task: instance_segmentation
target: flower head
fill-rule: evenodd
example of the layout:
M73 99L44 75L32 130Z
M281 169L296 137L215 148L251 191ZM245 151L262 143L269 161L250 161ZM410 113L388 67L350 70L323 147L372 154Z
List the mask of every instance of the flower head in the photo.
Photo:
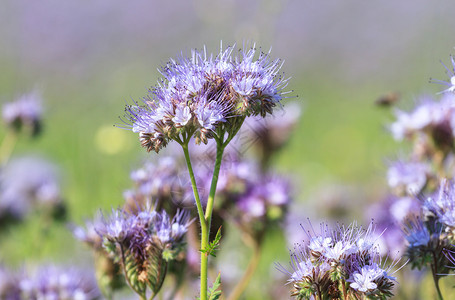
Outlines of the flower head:
M5 103L2 109L2 117L4 122L10 127L18 131L24 129L29 132L32 136L36 135L40 132L41 126L41 121L42 109L41 98L38 93L32 91L31 93L23 95L13 102Z
M93 275L74 268L60 268L53 266L46 266L38 269L34 276L26 276L20 279L19 284L20 289L23 299L98 299L100 294Z
M186 232L191 221L188 212L178 211L172 220L169 217L165 211L158 212L150 205L139 206L133 211L126 211L122 209L112 210L112 214L101 222L95 229L102 238L104 247L108 255L121 263L129 282L139 290L145 290L147 286L156 294L161 287L164 280L168 262L175 259L181 251L183 247L183 237Z
M419 162L407 162L396 161L390 165L387 174L387 178L389 186L397 192L397 194L412 195L417 195L424 187L427 182L427 178L430 171L429 166L423 163Z
M279 71L282 64L279 60L272 61L267 53L260 53L256 59L256 49L240 51L238 56L233 57L234 47L229 47L225 50L221 49L217 56L207 55L206 51L193 50L190 57L183 57L177 60L171 60L166 66L161 69L162 78L155 87L149 90L149 94L143 98L142 103L126 107L126 114L133 132L139 133L141 144L149 151L153 150L157 152L171 140L183 141L187 140L192 136L196 137L197 142L206 142L219 130L235 134L246 116L257 115L265 116L272 113L274 107L279 105L282 95L282 90L286 85L287 81L280 76Z
M432 196L428 197L424 203L424 212L430 217L436 217L438 222L444 226L444 230L448 235L452 242L455 241L455 181L453 180L442 179L440 183L439 190L435 192Z
M362 267L357 271L351 274L351 277L346 281L351 282L350 287L355 290L365 293L373 293L378 290L378 286L383 280L389 281L389 285L392 281L396 281L396 278L389 275L387 271L382 268L376 263L371 263L373 264L366 265Z
M12 160L3 168L0 174L0 215L7 214L17 219L22 218L35 207L47 209L53 213L59 211L63 206L63 200L61 194L57 168L51 163L41 158L29 157L25 157Z
M292 271L288 271L281 266L282 271L290 275L288 282L293 284L293 295L300 299L309 299L318 294L324 298L338 297L342 291L339 290L340 283L349 287L343 293L348 293L357 297L364 295L374 295L384 297L390 297L394 279L388 273L392 267L386 268L382 267L372 223L365 231L354 223L349 226L339 226L332 231L322 223L320 233L308 231L309 242L299 245L291 255L291 263Z
M450 58L452 65L452 69L448 68L444 63L443 65L446 70L446 73L450 79L447 81L431 79L429 80L432 82L447 86L448 88L440 92L441 93L454 93L455 91L455 63L454 56L451 55Z

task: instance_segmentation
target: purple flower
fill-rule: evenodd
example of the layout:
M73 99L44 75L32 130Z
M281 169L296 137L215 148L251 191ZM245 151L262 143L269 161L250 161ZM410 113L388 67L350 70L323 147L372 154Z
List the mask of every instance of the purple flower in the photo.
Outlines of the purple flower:
M396 140L401 140L406 137L409 138L419 134L421 135L425 135L429 134L437 145L444 144L450 144L453 140L453 135L455 107L455 95L451 94L447 94L438 102L434 101L432 98L426 97L421 100L421 104L416 107L412 112L408 113L398 110L396 111L397 121L393 123L390 127L392 134Z
M71 230L75 238L89 245L93 248L97 250L102 248L102 241L98 233L96 228L100 228L102 225L101 214L99 217L95 217L94 221L88 220L85 224L85 228L80 226L71 226Z
M381 264L374 228L372 224L365 230L353 223L349 226L339 226L331 231L326 224L321 224L320 233L316 233L314 229L305 232L310 240L298 246L295 252L291 253L291 265L292 271L288 271L281 266L281 270L290 275L288 282L293 284L292 295L300 299L311 299L311 297L328 298L339 293L347 293L358 298L361 294L365 295L377 295L380 299L392 296L391 290L395 279L388 274L391 268L395 266L396 262L391 266L385 269ZM345 291L337 290L339 286L344 286Z
M167 213L163 211L161 214L159 214L154 226L153 232L163 245L170 244L170 245L179 243L186 232L191 222L189 219L189 215L188 211L178 211L171 222Z
M446 70L447 75L449 76L449 80L447 81L431 79L429 81L447 86L449 87L439 93L454 93L455 91L455 61L453 56L451 54L450 58L452 65L452 69L449 69L446 65L442 64Z
M427 198L424 204L424 209L428 212L434 214L438 217L438 221L446 226L447 226L446 231L451 231L455 230L455 181L453 180L442 179L440 183L439 189L434 195Z
M2 265L0 265L0 299L11 300L20 300L21 298L20 294L20 290L18 282L20 277L15 274Z
M5 103L2 109L2 117L4 122L9 126L14 129L18 131L24 128L32 135L35 135L39 133L40 129L42 110L41 98L37 92L31 92L31 93L22 95L18 99L13 102Z
M390 165L387 174L387 178L389 186L393 189L399 194L417 195L424 187L426 185L427 181L428 174L430 173L430 169L428 165L420 162L407 162L396 161Z
M48 266L46 267L42 267L32 276L26 276L20 279L19 285L23 299L30 299L34 300L43 299L98 299L100 295L94 276L81 271L74 268L58 268L54 266Z
M233 58L234 47L228 47L215 56L207 54L205 50L201 52L193 50L190 58L183 57L177 60L172 60L161 70L162 78L143 100L141 105L126 106L126 115L133 132L139 133L142 146L149 151L153 150L157 152L171 140L183 142L192 136L196 137L196 141L207 143L207 139L212 138L218 128L228 132L236 132L243 121L243 117L253 115L265 116L272 113L274 107L279 105L282 95L282 90L288 82L279 75L279 70L282 64L279 60L271 61L268 53L262 53L254 60L256 50L241 51L239 56ZM235 122L239 117L241 121Z
M60 190L60 186L57 169L54 165L47 161L39 158L31 157L24 157L17 159L11 160L2 170L0 174L0 208L1 214L9 214L16 218L21 219L35 206L47 208L56 209L62 206L63 202Z
M366 265L362 267L357 271L350 275L352 276L346 281L351 282L350 287L358 291L365 293L374 292L378 287L378 282L385 278L391 280L396 281L396 278L392 277L388 275L386 270L382 269L377 263L373 263L370 265Z
M420 218L413 217L415 218L406 219L405 223L405 227L403 229L404 234L405 232L405 237L409 248L416 248L422 246L427 247L430 242L431 238L431 233Z
M122 209L112 209L111 214L107 217L103 216L103 220L95 230L101 237L105 238L111 242L122 243L126 239L130 237L132 233L133 218L129 217Z

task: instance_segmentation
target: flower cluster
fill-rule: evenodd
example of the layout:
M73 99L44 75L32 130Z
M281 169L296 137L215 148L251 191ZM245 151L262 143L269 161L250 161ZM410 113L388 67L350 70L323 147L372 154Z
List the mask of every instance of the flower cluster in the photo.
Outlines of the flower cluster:
M415 108L412 112L408 113L398 110L396 111L397 121L392 124L390 128L395 139L400 140L404 138L413 139L417 140L415 152L423 156L428 155L431 151L440 150L445 153L449 151L453 150L453 142L455 131L455 94L445 94L439 102L427 97L421 100L421 104Z
M132 213L122 209L113 210L110 216L103 218L102 222L95 227L96 232L103 238L103 246L107 253L121 263L125 275L128 283L133 290L141 296L144 296L148 286L152 291L155 296L161 287L165 277L168 262L175 259L182 249L184 244L183 239L184 235L187 231L190 223L189 214L183 211L178 212L171 220L165 211L158 212L149 207L139 208Z
M183 172L183 168L180 161L175 156L165 156L160 158L157 162L147 161L139 168L131 172L130 177L134 184L134 188L124 192L124 197L128 205L133 206L138 203L146 203L150 199L154 199L157 208L165 207L171 209L167 211L175 211L175 206L187 206L194 205L193 196L191 186L187 185L190 179L187 173ZM174 205L168 205L172 203Z
M195 136L197 141L206 143L209 138L217 137L222 139L225 132L234 136L243 122L245 116L271 114L274 107L278 105L282 97L282 90L286 85L287 81L278 73L282 63L278 60L272 61L267 53L261 52L256 59L256 49L240 51L238 56L233 57L234 47L228 47L215 56L207 55L206 51L199 51L193 50L190 58L183 57L178 60L171 60L161 71L163 77L155 87L149 90L149 94L142 99L143 105L126 106L126 111L128 119L133 131L138 133L142 146L149 151L153 150L157 152L171 140L176 140L182 143L189 140L190 136Z
M450 181L443 179L440 184L438 191L427 197L423 202L421 209L421 217L411 218L406 219L404 225L404 231L407 243L406 255L410 258L412 266L419 269L426 265L430 262L432 269L437 270L437 276L442 276L449 273L452 266L447 258L443 253L447 250L454 250L453 245L455 242L455 207L454 203L455 195L455 183L452 179Z
M65 211L58 178L58 173L55 166L51 163L40 158L30 157L24 157L12 160L3 168L0 174L0 219L4 220L11 219L22 219L35 208L39 208L52 217L60 218L64 216Z
M439 93L454 93L455 91L455 63L454 56L451 55L450 58L452 65L452 69L450 69L446 66L443 64L446 70L447 75L449 76L449 80L447 81L431 79L430 81L447 86L449 87L441 92Z
M282 267L282 271L290 275L288 282L293 285L292 295L297 299L341 299L369 297L376 299L382 299L392 296L392 289L396 280L390 272L394 265L389 267L384 266L378 253L378 246L375 239L372 224L365 230L355 224L348 226L339 226L334 230L330 230L327 225L322 224L320 234L313 232L306 232L310 240L302 245L297 245L295 250L291 255L291 272Z
M413 162L395 161L390 166L387 173L387 178L388 184L395 194L400 196L413 195L418 195L424 188L429 178L431 173L431 169L429 165L425 163L417 161Z
M33 92L28 94L24 94L15 101L6 103L3 105L2 112L2 117L5 124L16 131L24 130L29 133L33 136L39 134L41 127L41 120L42 110L41 97L35 92Z
M63 268L51 265L41 267L31 276L32 271L25 274L25 272L14 273L3 267L0 268L0 298L10 300L20 300L25 299L29 300L50 299L72 299L91 300L100 299L100 294L95 281L93 274L70 267Z
M221 169L219 176L216 194L217 204L214 210L215 218L219 218L223 221L232 222L238 226L245 232L253 236L264 232L271 226L284 219L286 213L292 198L290 184L285 178L273 173L272 171L266 172L261 169L258 164L251 160L241 159L238 157L233 160L225 162ZM200 189L202 195L206 195L210 188L210 179L212 175L208 170L202 170L196 174L199 182L203 183ZM218 227L223 224L217 224Z

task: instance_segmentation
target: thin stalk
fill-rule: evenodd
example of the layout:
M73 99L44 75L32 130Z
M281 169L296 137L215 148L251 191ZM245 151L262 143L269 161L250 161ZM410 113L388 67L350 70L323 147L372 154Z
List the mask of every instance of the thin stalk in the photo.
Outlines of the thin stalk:
M436 254L433 250L433 260L432 273L433 279L438 296L438 298L439 300L443 300L443 297L440 288L439 283L439 279L437 269L437 259Z
M193 170L189 154L188 148L188 144L181 144L183 149L184 154L188 169L191 181L193 191L200 221L201 221L201 228L205 227L206 225L202 204L200 200L199 192L198 191L194 173Z
M208 226L204 214L198 191L196 182L189 155L188 148L188 142L180 144L183 149L190 177L197 208L198 213L201 227L201 250L207 249L208 245ZM200 300L207 300L207 295L208 287L207 289L208 261L208 254L201 251L201 255L200 288Z
M227 300L235 300L239 299L247 287L259 263L261 255L262 249L261 244L254 242L253 247L254 247L252 256L249 263L247 268L243 276L234 288L233 292L230 295ZM320 293L319 288L318 289L318 293ZM322 300L321 296L318 297Z
M213 209L214 201L216 190L222 159L223 154L225 147L221 142L217 142L217 150L215 163L214 170L212 178L211 185L208 198L207 205L205 213L205 219L207 223L209 232L210 234L211 220Z
M14 130L11 129L7 131L7 132L0 147L0 166L6 163L8 160L11 154L12 153L17 141L17 135Z

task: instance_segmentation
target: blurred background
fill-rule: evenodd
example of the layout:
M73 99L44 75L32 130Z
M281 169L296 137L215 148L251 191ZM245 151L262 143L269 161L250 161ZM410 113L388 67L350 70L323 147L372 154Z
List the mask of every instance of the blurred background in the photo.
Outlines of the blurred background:
M399 95L399 108L410 109L418 95L440 91L442 86L427 83L430 77L447 79L441 61L450 66L449 55L454 53L455 20L453 16L453 3L447 0L434 2L421 0L391 1L329 0L323 1L237 0L145 1L86 0L72 1L44 0L40 1L2 0L0 14L0 103L6 103L27 92L38 90L42 95L44 107L43 135L35 140L20 139L13 156L37 153L59 165L69 222L80 224L100 209L107 209L123 204L122 191L130 186L129 173L149 155L140 146L135 133L112 126L120 123L125 104L144 96L148 87L155 85L160 75L157 69L170 59L206 46L209 52L218 53L221 40L224 46L254 43L266 51L272 48L271 57L285 59L283 71L290 79L288 87L294 97L285 101L299 102L302 107L302 117L290 141L274 160L275 167L292 179L295 187L295 204L301 212L302 223L309 217L322 221L330 215L330 210L344 209L342 221L363 220L362 211L370 203L381 200L387 190L385 173L387 161L398 158L405 148L393 140L386 127L393 119L393 110L375 105L377 99L392 92ZM33 262L52 261L90 265L90 252L74 239L65 225L45 226L37 215L30 220L1 233L0 260L14 267ZM288 245L281 236L282 248L277 246L265 256L258 272L274 276L273 261L286 261ZM6 134L3 126L0 130L0 139Z

